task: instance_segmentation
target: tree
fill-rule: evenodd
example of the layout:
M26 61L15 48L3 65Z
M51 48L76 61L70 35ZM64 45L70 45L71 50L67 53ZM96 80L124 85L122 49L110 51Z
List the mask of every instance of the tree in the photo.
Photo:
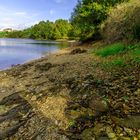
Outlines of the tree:
M84 39L92 37L94 35L98 34L99 30L99 25L107 18L109 9L113 6L114 6L118 3L120 3L128 0L78 0L77 6L75 7L70 19L71 23L74 27L75 28L81 32L78 32L77 36L80 36L82 40L83 39Z

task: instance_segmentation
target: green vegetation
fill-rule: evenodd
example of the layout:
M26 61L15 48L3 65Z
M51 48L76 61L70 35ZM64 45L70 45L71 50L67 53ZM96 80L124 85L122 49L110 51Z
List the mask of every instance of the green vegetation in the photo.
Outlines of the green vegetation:
M126 49L125 45L121 43L119 43L115 44L109 45L101 49L96 51L96 55L98 55L102 57L106 57L111 55L115 55L121 53L126 50Z
M132 44L133 45L128 45L121 43L114 43L116 44L107 45L97 49L94 53L95 55L100 57L101 63L101 67L105 68L103 69L107 69L109 70L113 68L120 68L125 67L132 66L136 64L140 64L140 43Z
M47 20L46 22L44 21L42 21L35 25L30 28L26 29L22 31L15 31L8 34L7 37L12 38L29 38L43 40L49 40L64 39L68 39L70 34L70 31L72 27L70 23L66 20L60 19L56 20L55 22L51 22Z
M118 59L109 61L108 61L102 64L101 66L105 69L109 69L109 70L113 68L117 68L117 67L121 68L126 66L125 60L121 58Z
M131 44L139 41L140 37L140 5L139 0L101 0L103 1L95 0L78 0L77 4L73 11L71 16L70 21L62 19L59 19L54 22L48 21L42 21L35 25L29 28L22 31L15 31L8 33L0 33L0 37L19 38L29 38L43 40L58 40L75 39L79 39L83 41L91 40L92 41L100 39L104 40L106 44L112 44L101 48L101 49L96 51L96 55L103 57L113 56L122 54L131 53L131 56L135 57L135 61L139 62L139 44L133 45L125 45L122 43L113 43L116 42L123 42L125 39L125 44ZM120 60L116 60L115 62L111 62L112 65L120 65L122 64Z
M0 38L8 37L7 36L8 32L0 32Z
M123 2L130 1L128 0L101 0L103 1L95 0L78 0L77 4L73 11L71 15L70 22L66 20L62 19L59 19L54 22L48 21L42 21L35 25L29 28L22 31L14 31L10 33L8 33L7 37L12 38L28 38L44 40L48 40L67 39L79 39L83 41L88 40L94 40L101 39L102 37L100 31L100 25L108 18L108 14L111 8ZM139 36L139 32L135 31L136 36ZM138 28L138 27L139 26L135 27Z
M91 38L95 40L96 39L100 39L101 37L99 32L100 28L99 28L101 23L105 20L107 19L109 10L117 4L127 1L129 0L94 0L79 0L77 5L74 10L71 17L71 22L73 26L74 30L73 32L74 36L78 36L79 37L83 40L87 40L87 39Z
M102 35L104 38L106 42L111 43L123 40L130 41L135 41L140 39L140 4L139 0L131 0L130 2L119 4L116 8L112 8L112 9L109 13L109 15L107 19L102 25Z

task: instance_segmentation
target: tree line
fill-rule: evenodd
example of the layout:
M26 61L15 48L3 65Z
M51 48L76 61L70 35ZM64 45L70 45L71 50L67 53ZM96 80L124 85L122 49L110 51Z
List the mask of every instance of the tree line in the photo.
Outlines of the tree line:
M54 22L48 21L50 20L44 21L42 21L35 25L31 27L21 31L15 31L8 33L7 37L12 38L28 38L35 39L50 40L63 39L67 39L69 37L69 33L72 27L70 23L67 20L59 19Z
M27 38L47 40L66 39L76 39L85 40L92 39L92 40L101 38L100 31L100 27L101 23L107 19L109 11L112 7L117 6L115 5L129 0L78 0L77 4L72 13L69 22L68 20L60 19L59 19L54 22L48 21L50 20L44 21L42 21L35 25L29 28L22 31L14 31L10 33L7 34L7 37L14 38Z

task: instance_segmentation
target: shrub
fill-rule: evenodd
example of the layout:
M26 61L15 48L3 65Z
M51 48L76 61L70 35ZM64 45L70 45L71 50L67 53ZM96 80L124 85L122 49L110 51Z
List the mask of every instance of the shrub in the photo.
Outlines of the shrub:
M131 0L130 2L124 3L121 4L112 9L109 14L108 19L102 24L101 28L101 32L103 37L107 43L110 43L122 40L130 40L128 41L136 40L140 39L140 1L138 0Z

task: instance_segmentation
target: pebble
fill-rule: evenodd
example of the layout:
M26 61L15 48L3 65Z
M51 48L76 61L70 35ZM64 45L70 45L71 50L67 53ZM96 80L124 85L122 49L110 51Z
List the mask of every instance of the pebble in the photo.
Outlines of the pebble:
M32 96L31 101L36 101L37 99L37 97L36 96Z
M131 140L131 138L129 137L120 137L119 140Z
M132 140L138 140L138 138L134 137L134 139Z
M98 140L109 140L109 138L107 137L99 137Z
M134 135L133 134L133 130L128 128L124 128L125 132L130 136Z
M116 137L115 133L108 133L108 136L109 138L114 140L115 137L116 139Z
M138 135L138 140L140 140L140 132Z

